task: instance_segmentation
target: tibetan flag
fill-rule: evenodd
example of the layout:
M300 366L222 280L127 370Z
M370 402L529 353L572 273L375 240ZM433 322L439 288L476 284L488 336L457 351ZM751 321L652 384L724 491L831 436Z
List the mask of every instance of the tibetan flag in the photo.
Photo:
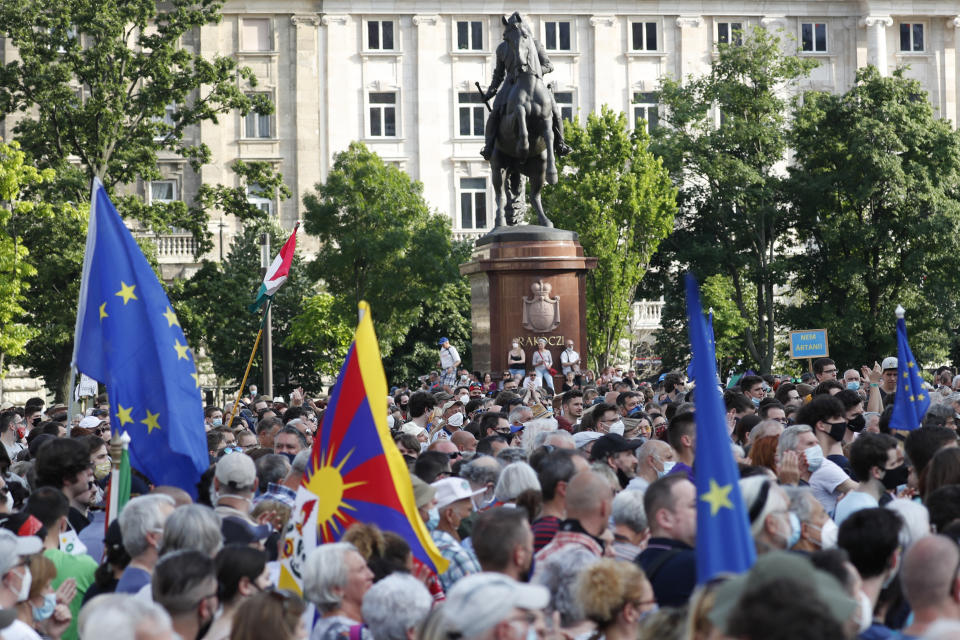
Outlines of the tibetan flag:
M113 428L130 434L129 456L131 466L146 476L153 485L176 485L196 497L197 483L210 464L203 422L203 405L195 359L161 283L109 198L101 182L94 180L74 339L73 367L94 379L104 383L109 394Z
M714 350L702 312L697 282L689 272L686 277L686 296L689 338L694 357L694 376L698 383L695 390L696 404L695 414L697 451L695 470L697 505L696 559L698 584L706 583L722 572L739 573L749 570L756 560L755 546L750 531L748 516L739 488L739 472L734 459L725 421L725 410L717 379Z
M908 343L907 332L904 319L905 311L899 304L896 310L897 319L896 330L898 363L896 392L894 398L894 405L889 424L891 429L909 431L920 427L924 416L931 403L929 395L925 389L920 372Z
M296 503L280 552L281 566L278 587L300 591L302 587L302 566L309 551L320 544L338 541L350 525L356 522L372 524L385 531L392 531L405 539L415 557L440 574L446 570L448 563L440 554L417 510L408 468L393 441L386 423L388 389L368 304L362 301L359 306L361 317L356 333L329 399L322 426L314 438L311 458L298 491Z
M295 226L290 236L281 249L279 254L275 258L266 272L257 294L255 302L247 308L252 312L256 312L280 287L286 281L296 248L296 235L299 225L299 221Z

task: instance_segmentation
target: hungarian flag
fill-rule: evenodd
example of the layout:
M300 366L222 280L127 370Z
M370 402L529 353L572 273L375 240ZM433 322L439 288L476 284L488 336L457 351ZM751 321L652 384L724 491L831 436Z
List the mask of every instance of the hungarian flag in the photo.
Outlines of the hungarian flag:
M120 437L122 445L122 455L119 465L114 459L107 489L107 515L104 526L108 527L117 517L130 498L131 490L131 470L129 454L129 444L131 439L125 430Z
M417 510L409 471L391 436L386 422L387 412L386 399L388 389L368 304L359 302L361 317L354 339L330 396L322 426L315 436L311 457L297 493L296 504L281 546L279 587L302 592L302 569L308 552L320 544L338 541L354 522L368 523L400 535L409 545L414 556L439 574L447 569L448 561L441 556Z
M256 312L280 287L286 281L296 248L296 235L299 225L299 221L295 226L290 236L281 249L266 272L264 279L259 288L256 301L247 308L252 312Z

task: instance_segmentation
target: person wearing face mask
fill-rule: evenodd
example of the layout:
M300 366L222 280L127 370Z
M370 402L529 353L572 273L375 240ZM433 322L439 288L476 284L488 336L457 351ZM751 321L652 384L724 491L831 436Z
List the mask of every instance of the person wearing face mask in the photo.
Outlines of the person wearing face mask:
M842 402L832 395L818 395L797 411L795 422L799 425L808 425L812 428L824 460L813 473L810 482L816 496L831 515L835 512L837 500L843 495L855 489L858 485L852 478L853 472L847 459L843 454L842 443L847 431L847 422Z
M28 598L16 605L18 620L49 638L59 639L71 624L72 616L70 610L65 604L58 602L58 594L50 587L57 574L57 568L50 560L40 554L31 557L28 564L31 575L31 581ZM4 638L19 639L25 637L4 630Z
M458 400L449 400L442 406L441 420L437 422L436 430L431 437L431 443L441 439L448 439L453 433L461 428L464 423L464 405Z
M208 431L216 427L222 426L223 422L223 412L219 407L213 406L209 406L204 409L204 422L205 430Z
M823 549L830 549L836 546L838 528L835 522L830 519L823 507L815 498L808 487L798 487L786 486L785 490L790 501L790 511L795 514L800 523L800 539L793 545L792 550L800 552L811 553Z
M580 354L574 350L574 343L571 339L566 341L565 349L561 354L560 358L563 374L573 373L575 376L579 376L580 370Z
M616 475L621 489L626 488L629 482L635 477L638 463L636 451L642 444L640 440L628 440L612 431L597 440L591 450L591 461L601 463L610 467Z
M752 534L758 555L774 551L791 549L799 540L801 535L801 525L797 516L789 510L789 500L783 488L765 476L750 476L739 481L744 503L747 508Z
M676 463L676 452L666 443L659 440L648 440L636 452L638 462L636 476L630 480L625 489L645 491L648 486L656 480L669 474L673 469Z
M858 510L878 507L883 497L887 503L891 498L889 492L895 492L898 486L906 484L908 472L898 441L890 435L882 434L864 433L850 445L850 462L860 481L858 488L848 494L838 502L834 519L841 527L845 519Z
M472 498L484 491L472 489L467 480L454 477L436 481L431 485L436 491L436 505L438 521L435 527L431 532L431 536L442 556L449 561L449 566L439 577L444 590L447 591L459 580L468 575L480 572L480 568L475 557L462 546L458 530L461 521L472 512Z
M24 602L29 598L32 581L29 565L28 557L41 551L43 544L37 536L17 536L7 529L0 528L0 610L14 610L19 602ZM11 624L3 630L3 635L16 634L17 638L38 639L41 638L32 627L20 620L13 620Z
M744 395L749 399L755 408L759 407L760 401L766 397L766 393L763 388L764 384L763 379L758 376L752 375L745 375L739 380L739 385Z
M864 613L861 617L860 638L864 640L880 640L893 637L890 629L883 625L882 618L875 620L873 614L881 592L894 578L899 570L901 550L900 532L904 522L898 514L888 509L880 508L869 508L852 513L839 528L838 546L846 551L850 561L862 578L861 595Z
M175 633L184 640L199 640L204 637L212 625L218 606L218 585L214 561L205 553L194 550L180 550L165 555L156 566L152 581L152 594L154 602L162 606L170 615Z

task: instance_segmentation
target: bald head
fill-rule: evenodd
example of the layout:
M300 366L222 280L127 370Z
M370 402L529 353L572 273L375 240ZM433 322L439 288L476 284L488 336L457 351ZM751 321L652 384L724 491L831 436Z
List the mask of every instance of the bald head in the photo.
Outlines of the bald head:
M456 445L449 440L443 439L439 439L428 446L428 451L438 451L442 453L454 453L458 451Z
M917 540L909 549L904 557L901 570L901 581L906 599L914 610L920 609L935 608L951 598L957 591L954 587L957 580L957 568L960 563L960 551L954 541L942 535L930 535Z
M613 494L609 483L606 478L592 471L587 470L576 474L569 482L566 493L566 509L568 518L582 521L594 517L606 507L608 513Z
M759 438L772 436L777 438L782 434L784 429L783 424L776 420L764 420L757 424L750 432L748 436L748 443L756 442Z
M667 443L660 440L649 440L641 446L637 452L638 463L642 465L648 458L652 456L662 460L669 456L672 451L671 447Z
M161 485L154 488L151 493L168 495L173 499L177 507L193 503L191 496L185 491L177 487L166 485Z
M456 432L451 436L450 441L462 452L475 451L477 441L475 437L472 433L461 430Z

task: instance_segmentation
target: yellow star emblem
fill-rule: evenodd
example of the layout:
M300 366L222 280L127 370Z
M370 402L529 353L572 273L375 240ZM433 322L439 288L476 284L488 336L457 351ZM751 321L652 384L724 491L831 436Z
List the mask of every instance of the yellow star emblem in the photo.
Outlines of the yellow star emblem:
M189 349L187 345L180 344L179 339L176 339L174 347L177 352L178 359L189 359L187 353Z
M128 423L134 422L131 416L132 407L123 408L123 406L118 404L118 411L116 415L120 421L120 425L122 426Z
M138 300L137 296L136 296L134 291L136 285L125 285L127 284L121 280L121 290L115 293L116 296L122 297L125 306L130 299Z
M906 379L909 377L908 371L903 373L903 378Z
M106 311L106 301L99 306L99 317L102 322L102 319L108 317L108 313Z
M191 375L195 381L195 385L198 389L200 385L199 382L199 376L197 372L196 371L191 374Z
M715 516L721 508L726 508L733 509L733 505L730 499L729 495L732 490L732 484L728 484L720 487L715 480L710 478L710 491L702 495L700 499L710 504L711 512L711 516Z
M909 385L904 385L904 391L910 392L910 388Z
M916 364L912 361L909 361L908 364L908 368L913 368L915 365Z
M915 400L915 396L911 395L910 397L909 395L909 400L912 402L916 401Z
M920 401L922 401L926 399L926 396L922 393L918 395L917 398Z
M177 318L175 314L172 309L168 306L163 314L163 315L168 322L168 326L180 326Z
M151 413L147 408L146 413L147 417L143 420L139 421L143 424L147 425L148 429L148 434L151 433L155 429L159 429L161 428L157 421L160 413Z

